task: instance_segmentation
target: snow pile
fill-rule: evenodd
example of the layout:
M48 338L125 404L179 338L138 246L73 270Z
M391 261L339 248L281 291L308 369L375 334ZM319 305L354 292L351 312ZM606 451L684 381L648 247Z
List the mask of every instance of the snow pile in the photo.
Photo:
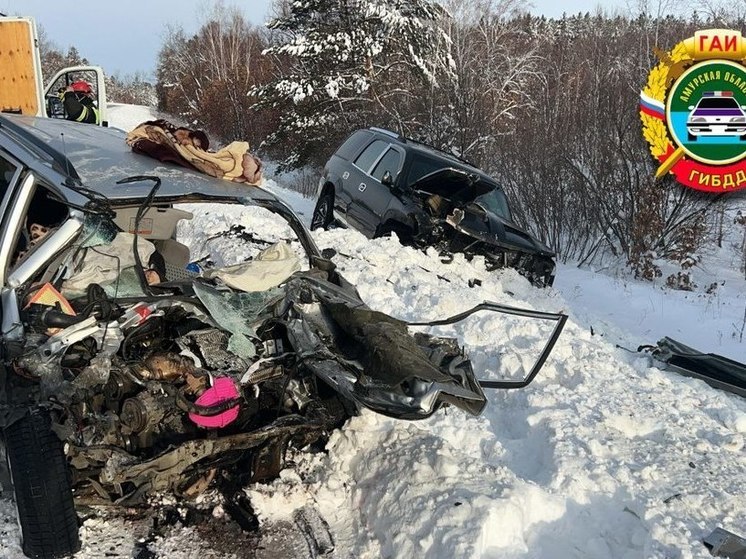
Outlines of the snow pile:
M107 103L107 117L110 126L122 129L126 131L130 131L143 122L159 118L164 118L164 116L157 113L153 107L115 103Z
M314 502L331 527L341 557L648 557L709 557L700 540L718 524L739 533L746 524L746 505L740 496L745 480L746 403L742 399L708 388L704 383L651 368L647 360L616 348L573 315L543 371L528 390L490 393L487 411L478 419L450 409L422 422L400 422L366 412L351 421L330 440L328 457L301 457L301 475L288 475L267 486L248 488L252 500L269 524L299 504ZM437 257L402 247L393 238L368 241L352 230L315 233L318 244L339 251L335 261L344 275L357 285L364 300L373 307L408 320L450 315L485 300L554 311L572 310L557 291L538 291L512 271L487 274L479 262L439 265ZM525 319L481 314L461 327L440 333L459 335L479 363L499 363L498 368L528 366L546 338L547 328ZM469 279L480 279L483 285L469 288ZM596 290L592 276L584 289ZM689 317L694 330L703 321ZM603 287L605 277L594 279Z

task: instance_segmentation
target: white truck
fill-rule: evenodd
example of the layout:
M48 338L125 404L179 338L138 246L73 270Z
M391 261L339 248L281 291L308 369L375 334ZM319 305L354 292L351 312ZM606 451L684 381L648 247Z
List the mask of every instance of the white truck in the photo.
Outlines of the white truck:
M78 66L65 68L59 71L45 87L43 81L41 59L36 25L32 18L0 16L0 112L59 118L67 118L58 92L76 81L83 80L89 83L93 89L102 124L107 126L106 103L106 90L103 70L96 66Z

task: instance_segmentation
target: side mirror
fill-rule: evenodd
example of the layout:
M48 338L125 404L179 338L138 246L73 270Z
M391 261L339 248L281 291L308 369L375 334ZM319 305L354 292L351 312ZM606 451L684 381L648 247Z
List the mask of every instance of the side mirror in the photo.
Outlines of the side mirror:
M381 183L386 186L389 187L393 186L393 178L391 172L387 170L384 173L381 180Z
M695 107L693 106L688 106L688 110L690 111L694 110Z
M47 116L51 118L65 118L64 109L63 104L59 96L51 94L47 94L46 98L47 106Z

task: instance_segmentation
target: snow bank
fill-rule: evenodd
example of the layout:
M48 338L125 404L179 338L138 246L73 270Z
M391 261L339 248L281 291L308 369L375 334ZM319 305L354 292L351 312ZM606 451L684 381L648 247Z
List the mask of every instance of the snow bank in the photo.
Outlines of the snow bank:
M540 376L527 390L491 392L484 416L475 419L452 409L420 422L402 422L367 413L352 419L329 441L328 456L301 457L300 475L289 475L268 485L247 489L268 524L296 504L314 502L331 526L341 557L621 557L710 557L700 540L718 524L739 533L746 524L746 505L740 495L746 476L746 457L743 452L746 405L742 399L712 389L703 383L651 368L646 360L616 348L610 338L628 343L646 334L625 335L620 327L608 325L616 336L591 335L586 309L576 316L570 303L556 290L537 290L512 271L487 274L479 262L441 265L436 256L401 247L394 239L367 240L352 230L314 233L319 246L337 249L336 263L370 306L408 320L450 315L485 299L551 311L568 310L572 317ZM460 336L473 356L495 367L497 375L512 367L528 366L546 338L548 327L521 318L479 315L459 328L439 330ZM633 311L656 291L639 283L626 307ZM606 294L609 321L626 308L623 302ZM607 280L588 276L576 289L599 290ZM686 318L696 332L703 320L700 307ZM558 287L579 297L567 278ZM469 288L469 279L480 279L483 285Z

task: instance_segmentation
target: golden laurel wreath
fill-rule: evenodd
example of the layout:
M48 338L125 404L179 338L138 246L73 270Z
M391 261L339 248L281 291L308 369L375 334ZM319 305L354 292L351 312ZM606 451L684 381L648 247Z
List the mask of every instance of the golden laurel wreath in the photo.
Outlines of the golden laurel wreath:
M671 51L662 55L662 61L652 69L648 76L648 80L643 92L650 97L665 104L668 91L674 80L669 80L669 75L673 67L684 61L693 61L683 41L673 47ZM669 136L664 120L640 112L643 128L643 135L649 144L652 155L657 159L666 154L669 146L673 143Z

